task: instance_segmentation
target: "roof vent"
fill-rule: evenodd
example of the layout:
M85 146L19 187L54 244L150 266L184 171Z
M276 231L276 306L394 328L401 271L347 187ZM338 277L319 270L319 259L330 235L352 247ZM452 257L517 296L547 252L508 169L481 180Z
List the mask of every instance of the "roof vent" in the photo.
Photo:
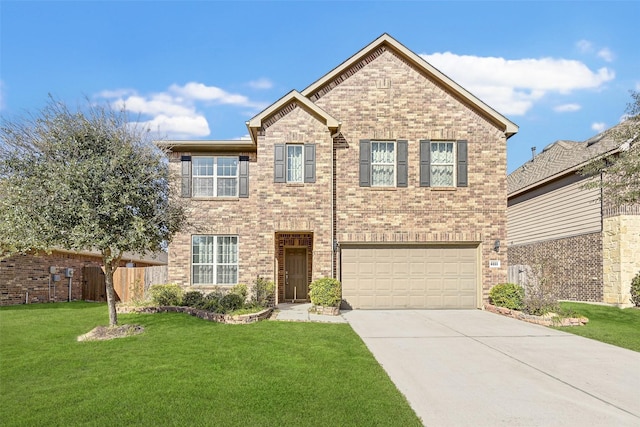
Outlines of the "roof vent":
M530 160L534 161L536 156L536 146L532 146L531 149L532 155L532 159Z

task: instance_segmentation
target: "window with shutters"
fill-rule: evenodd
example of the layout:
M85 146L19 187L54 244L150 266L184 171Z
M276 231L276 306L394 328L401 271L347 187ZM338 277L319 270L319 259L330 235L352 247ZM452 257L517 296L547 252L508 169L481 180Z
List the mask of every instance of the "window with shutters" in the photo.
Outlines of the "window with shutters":
M371 141L371 185L374 187L391 187L395 186L395 166L396 162L395 141Z
M316 144L275 144L274 149L274 182L279 183L312 183L316 182L316 162L315 158L316 152Z
M408 140L387 141L365 140L360 140L359 179L359 185L362 187L407 187L408 183Z
M197 235L192 236L192 285L232 285L237 283L238 271L238 236Z
M430 164L431 186L434 187L451 187L455 186L455 143L452 141L432 141L430 144Z
M238 157L209 157L200 156L192 158L192 197L238 197L238 165L239 161Z
M467 149L468 143L466 140L448 141L442 141L420 140L420 187L446 188L465 187L469 186L468 179L468 168Z

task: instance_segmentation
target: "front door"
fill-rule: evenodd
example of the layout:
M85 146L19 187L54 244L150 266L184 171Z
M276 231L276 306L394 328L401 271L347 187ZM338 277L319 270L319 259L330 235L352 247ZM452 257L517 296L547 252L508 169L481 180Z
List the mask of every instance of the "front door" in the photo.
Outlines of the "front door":
M308 296L307 269L307 248L287 248L285 251L285 300L289 301L294 300L306 300Z

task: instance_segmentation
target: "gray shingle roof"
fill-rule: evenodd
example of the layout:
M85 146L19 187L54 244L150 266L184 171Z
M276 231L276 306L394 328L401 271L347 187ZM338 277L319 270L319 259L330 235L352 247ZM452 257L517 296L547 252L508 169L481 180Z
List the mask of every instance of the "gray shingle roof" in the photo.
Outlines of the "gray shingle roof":
M603 154L616 150L620 144L613 139L612 134L613 127L587 140L580 142L560 140L548 145L544 150L533 159L527 162L507 176L507 191L509 195L551 177L567 172L591 159L598 157Z

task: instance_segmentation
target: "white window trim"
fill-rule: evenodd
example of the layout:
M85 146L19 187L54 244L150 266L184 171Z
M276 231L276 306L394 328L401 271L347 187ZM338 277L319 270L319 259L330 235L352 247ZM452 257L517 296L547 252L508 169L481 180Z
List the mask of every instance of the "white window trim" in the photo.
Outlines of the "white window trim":
M370 140L371 162L370 166L371 170L371 176L370 180L371 184L371 187L391 188L397 186L397 140ZM373 173L374 166L387 166L392 164L390 163L377 163L373 161L373 149L374 143L392 143L394 148L394 152L393 171L393 183L389 185L374 184L374 171Z
M285 179L286 183L297 184L304 184L305 162L305 148L303 143L290 143L285 145ZM300 147L301 151L300 177L300 180L292 181L294 180L289 180L289 147Z
M214 286L218 285L225 286L232 286L238 283L240 256L239 258L240 246L240 240L238 235L227 235L197 234L191 236L190 265L190 277L191 285L196 287L203 286ZM193 242L195 237L214 237L212 263L193 263ZM218 238L222 237L236 237L236 263L223 263L219 264L216 262L218 253ZM224 265L236 265L236 283L223 283L221 284L217 283L217 267ZM213 266L213 283L194 283L194 266Z
M430 151L433 144L448 143L452 144L453 158L452 163L433 163L433 156L430 156L429 172L430 176L431 187L436 188L452 188L456 187L457 179L457 146L456 141L448 140L431 140L429 146ZM452 174L452 185L435 185L432 173L432 166L452 166L453 173Z
M239 195L239 161L237 157L233 156L193 156L192 159L198 159L209 158L213 159L213 175L195 175L195 167L192 167L192 172L191 181L192 193L194 198L208 198L213 197L217 198L220 197L224 198L226 197L237 198ZM235 176L218 176L218 169L217 160L220 158L234 159L238 161L236 168L236 172ZM196 190L195 179L197 178L212 178L213 182L213 195L195 195ZM218 178L223 179L230 179L235 178L236 182L234 195L226 195L218 196Z

